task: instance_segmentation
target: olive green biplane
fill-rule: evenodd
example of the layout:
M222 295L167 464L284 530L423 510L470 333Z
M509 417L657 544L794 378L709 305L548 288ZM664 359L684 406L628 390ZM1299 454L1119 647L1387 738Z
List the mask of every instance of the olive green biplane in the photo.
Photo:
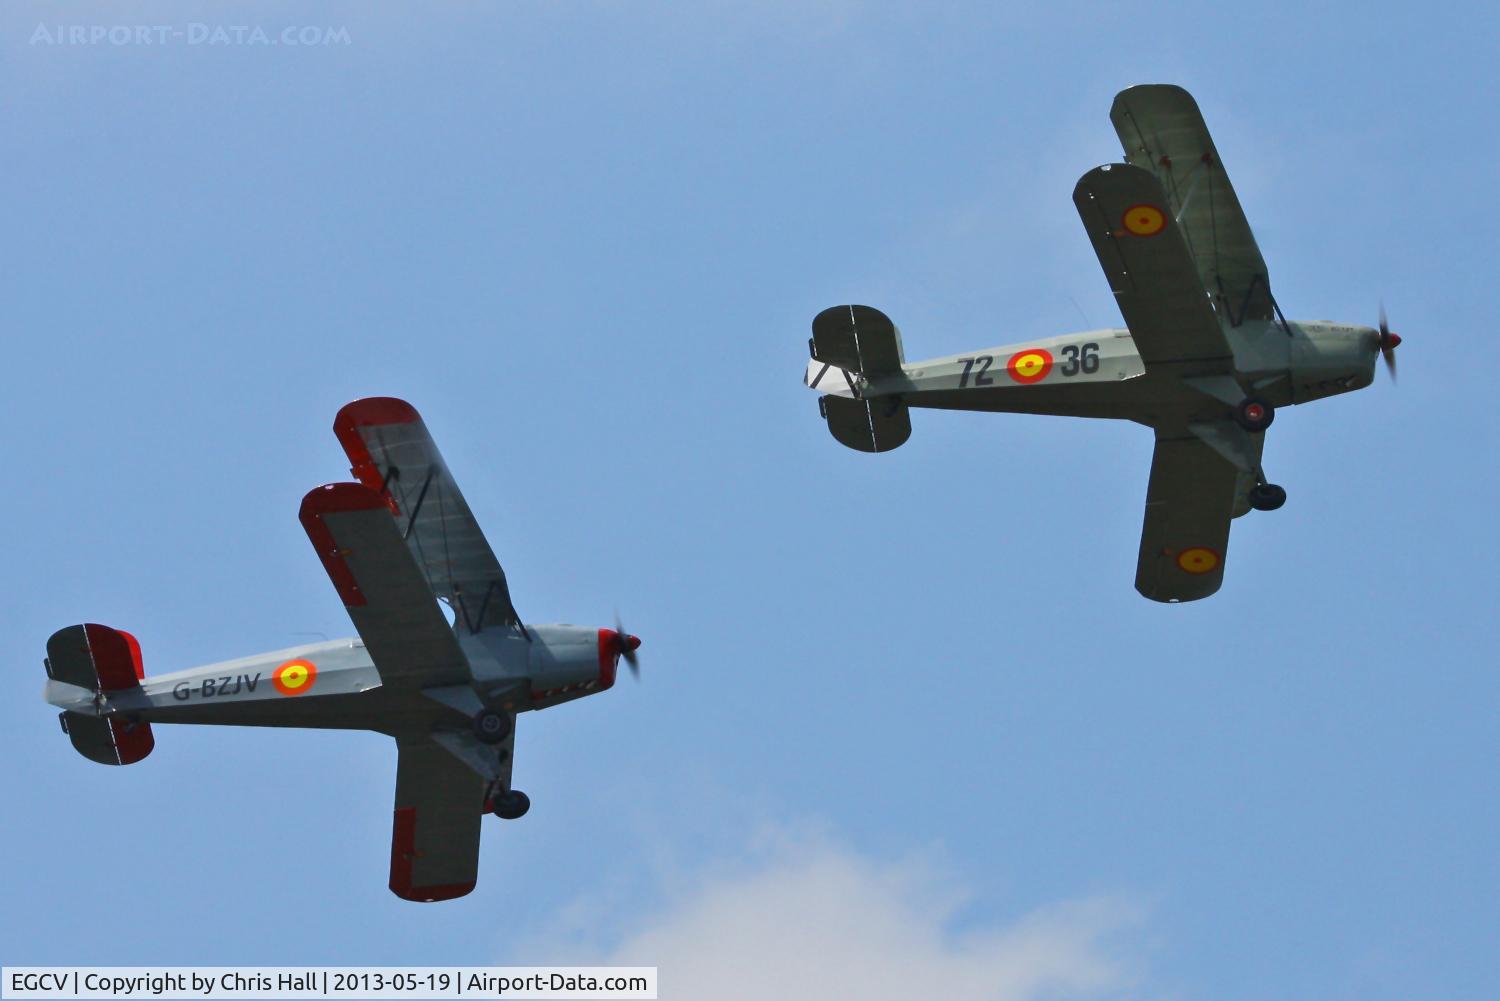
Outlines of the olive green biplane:
M1145 84L1118 94L1110 113L1127 160L1090 169L1075 186L1074 202L1127 326L1045 338L912 363L904 361L899 331L883 313L869 306L845 305L824 310L814 319L806 384L821 393L820 409L834 438L850 448L873 453L895 449L910 436L910 407L1129 419L1153 428L1155 439L1135 586L1145 597L1169 603L1211 596L1222 583L1231 520L1252 510L1274 510L1286 501L1284 489L1268 481L1261 462L1265 435L1278 409L1369 386L1380 355L1394 377L1397 336L1388 329L1382 309L1378 328L1325 321L1288 321L1272 295L1264 262L1193 97L1177 86Z

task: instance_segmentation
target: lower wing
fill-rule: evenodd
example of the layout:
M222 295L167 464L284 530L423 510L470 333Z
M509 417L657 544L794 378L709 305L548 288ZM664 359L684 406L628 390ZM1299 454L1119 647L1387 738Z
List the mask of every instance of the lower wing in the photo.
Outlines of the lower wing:
M1221 587L1231 519L1235 511L1241 471L1211 446L1190 433L1180 437L1165 437L1158 433L1152 463L1138 563L1136 588L1144 597L1163 602L1191 601L1212 595Z
M500 745L484 746L466 735L398 737L398 764L391 855L390 890L404 899L424 902L450 899L468 894L476 886L481 827L486 812L486 800L498 783L508 784L513 737ZM448 747L438 739L458 741L462 746Z

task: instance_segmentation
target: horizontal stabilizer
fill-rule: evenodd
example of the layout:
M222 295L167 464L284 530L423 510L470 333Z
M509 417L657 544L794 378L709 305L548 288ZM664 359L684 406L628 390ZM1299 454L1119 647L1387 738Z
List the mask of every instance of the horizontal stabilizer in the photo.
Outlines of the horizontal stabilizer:
M899 332L890 319L877 309L859 305L842 305L825 309L814 318L812 325L811 354L818 361L871 376L894 374L901 372L903 355Z
M76 750L89 760L108 765L128 765L144 759L154 748L154 737L149 723L142 721L130 721L118 715L99 717L68 711L60 714L60 721Z
M903 444L910 437L911 425L907 405L896 396L879 397L868 401L834 396L824 396L819 399L820 411L827 421L830 432L839 442L853 449L866 452L881 452L893 450Z

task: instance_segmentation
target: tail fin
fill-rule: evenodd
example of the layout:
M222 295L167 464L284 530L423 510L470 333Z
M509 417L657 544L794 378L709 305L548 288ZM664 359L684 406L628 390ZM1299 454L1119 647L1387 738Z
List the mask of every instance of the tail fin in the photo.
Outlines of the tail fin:
M898 328L880 311L869 306L845 305L826 309L813 318L810 348L814 360L805 380L811 389L821 389L826 395L820 398L820 413L827 422L831 434L846 447L867 452L883 452L901 446L912 433L907 405L899 395L883 394L865 397L869 379L901 374L904 357ZM837 370L837 377L830 376L830 370Z
M108 694L137 687L144 674L139 644L131 634L96 624L82 624L61 629L48 640L45 665L50 679L92 690L100 700ZM119 714L93 715L67 710L60 715L61 724L79 753L93 761L113 765L131 764L144 759L154 747L154 737L148 722L130 720Z
M823 310L812 321L811 355L819 361L836 367L855 371L869 377L899 373L904 359L899 331L886 315L872 307L857 305L842 305Z
M867 401L828 395L819 398L820 412L827 422L830 432L839 442L852 449L867 452L889 451L903 444L910 437L911 425L907 405L897 397L882 397Z

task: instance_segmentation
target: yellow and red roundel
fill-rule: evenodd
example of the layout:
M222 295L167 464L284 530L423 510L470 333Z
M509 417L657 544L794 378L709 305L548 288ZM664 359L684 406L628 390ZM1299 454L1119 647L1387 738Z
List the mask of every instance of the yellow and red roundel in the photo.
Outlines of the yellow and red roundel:
M1158 207L1147 204L1138 204L1127 209L1122 218L1123 227L1130 233L1139 236L1152 236L1161 232L1166 227L1166 216Z
M1220 564L1220 555L1213 550L1203 547L1192 547L1182 550L1177 557L1177 564L1184 571L1193 574L1205 574L1217 569Z
M1014 381L1024 384L1038 383L1051 371L1053 364L1053 357L1049 351L1041 348L1029 348L1018 352L1011 357L1007 364L1007 372Z
M294 696L304 694L313 687L317 677L317 668L311 661L296 659L287 662L276 668L272 675L273 685L279 693L286 696Z

